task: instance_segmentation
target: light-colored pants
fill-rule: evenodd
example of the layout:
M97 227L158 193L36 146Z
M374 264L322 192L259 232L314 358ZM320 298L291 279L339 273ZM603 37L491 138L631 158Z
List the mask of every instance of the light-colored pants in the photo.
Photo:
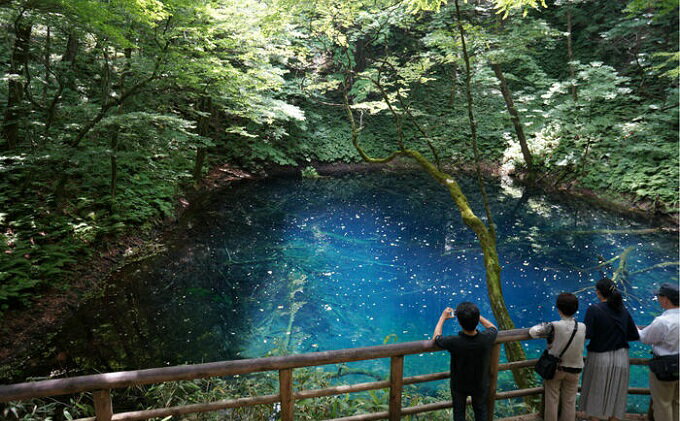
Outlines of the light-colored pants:
M659 381L651 371L649 374L649 382L651 394L653 401L653 412L655 421L679 421L679 381Z
M558 421L558 407L561 407L560 421L574 421L576 417L576 396L578 389L579 377L580 373L569 373L559 370L557 370L553 379L544 381L545 399L545 408L544 421Z

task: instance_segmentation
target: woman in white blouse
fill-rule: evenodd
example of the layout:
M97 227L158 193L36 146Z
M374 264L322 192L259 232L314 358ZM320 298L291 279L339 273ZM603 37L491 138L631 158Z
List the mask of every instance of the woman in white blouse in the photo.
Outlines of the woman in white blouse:
M576 417L576 396L578 389L579 377L584 365L583 356L586 328L584 324L576 322L574 315L578 309L578 298L570 293L561 293L556 300L557 311L560 316L560 320L547 323L542 323L531 328L529 333L533 337L548 337L548 352L557 357L563 352L560 363L553 379L544 380L545 400L545 421L558 421L558 407L562 408L559 421L574 421ZM573 339L570 341L573 333Z

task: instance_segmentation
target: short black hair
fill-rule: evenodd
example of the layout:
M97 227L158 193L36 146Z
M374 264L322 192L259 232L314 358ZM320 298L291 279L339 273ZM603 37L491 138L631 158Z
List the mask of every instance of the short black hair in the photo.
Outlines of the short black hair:
M662 284L656 293L657 296L663 296L669 299L673 306L678 306L679 290L677 283L669 283L667 282Z
M679 304L679 299L677 295L673 297L663 294L656 294L659 296L663 296L669 299L669 300L673 306L678 306Z
M577 312L579 303L577 298L574 294L568 293L562 293L558 295L556 302L556 307L566 316L571 316Z
M480 318L480 312L478 307L474 303L470 302L462 302L457 306L456 311L456 317L460 325L463 329L467 331L471 331L475 330L479 322Z

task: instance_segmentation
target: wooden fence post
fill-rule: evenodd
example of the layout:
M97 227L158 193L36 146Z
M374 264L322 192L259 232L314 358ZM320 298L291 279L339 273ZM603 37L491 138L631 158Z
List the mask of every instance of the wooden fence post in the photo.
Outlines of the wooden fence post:
M281 421L293 421L294 417L294 412L292 384L292 369L283 369L279 371L279 386L281 406Z
M111 421L113 414L111 397L110 390L101 390L93 392L96 421Z
M539 414L541 419L543 419L545 416L545 384L542 380L543 391L541 394L541 400Z
M393 356L390 361L390 385L389 408L389 421L399 421L401 417L402 394L403 384L403 364L404 356Z
M487 395L487 417L488 421L493 421L494 417L496 392L497 383L499 367L500 353L500 344L495 344L492 348L490 356L489 373L489 382Z

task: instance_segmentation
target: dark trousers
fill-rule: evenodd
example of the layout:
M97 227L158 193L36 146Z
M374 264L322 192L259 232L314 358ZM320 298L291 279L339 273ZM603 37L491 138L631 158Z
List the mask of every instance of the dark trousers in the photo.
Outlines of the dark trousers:
M452 391L453 409L453 421L465 421L466 398L470 395L472 402L472 406L474 413L475 421L487 421L487 404L486 399L487 393L486 391L472 394Z

